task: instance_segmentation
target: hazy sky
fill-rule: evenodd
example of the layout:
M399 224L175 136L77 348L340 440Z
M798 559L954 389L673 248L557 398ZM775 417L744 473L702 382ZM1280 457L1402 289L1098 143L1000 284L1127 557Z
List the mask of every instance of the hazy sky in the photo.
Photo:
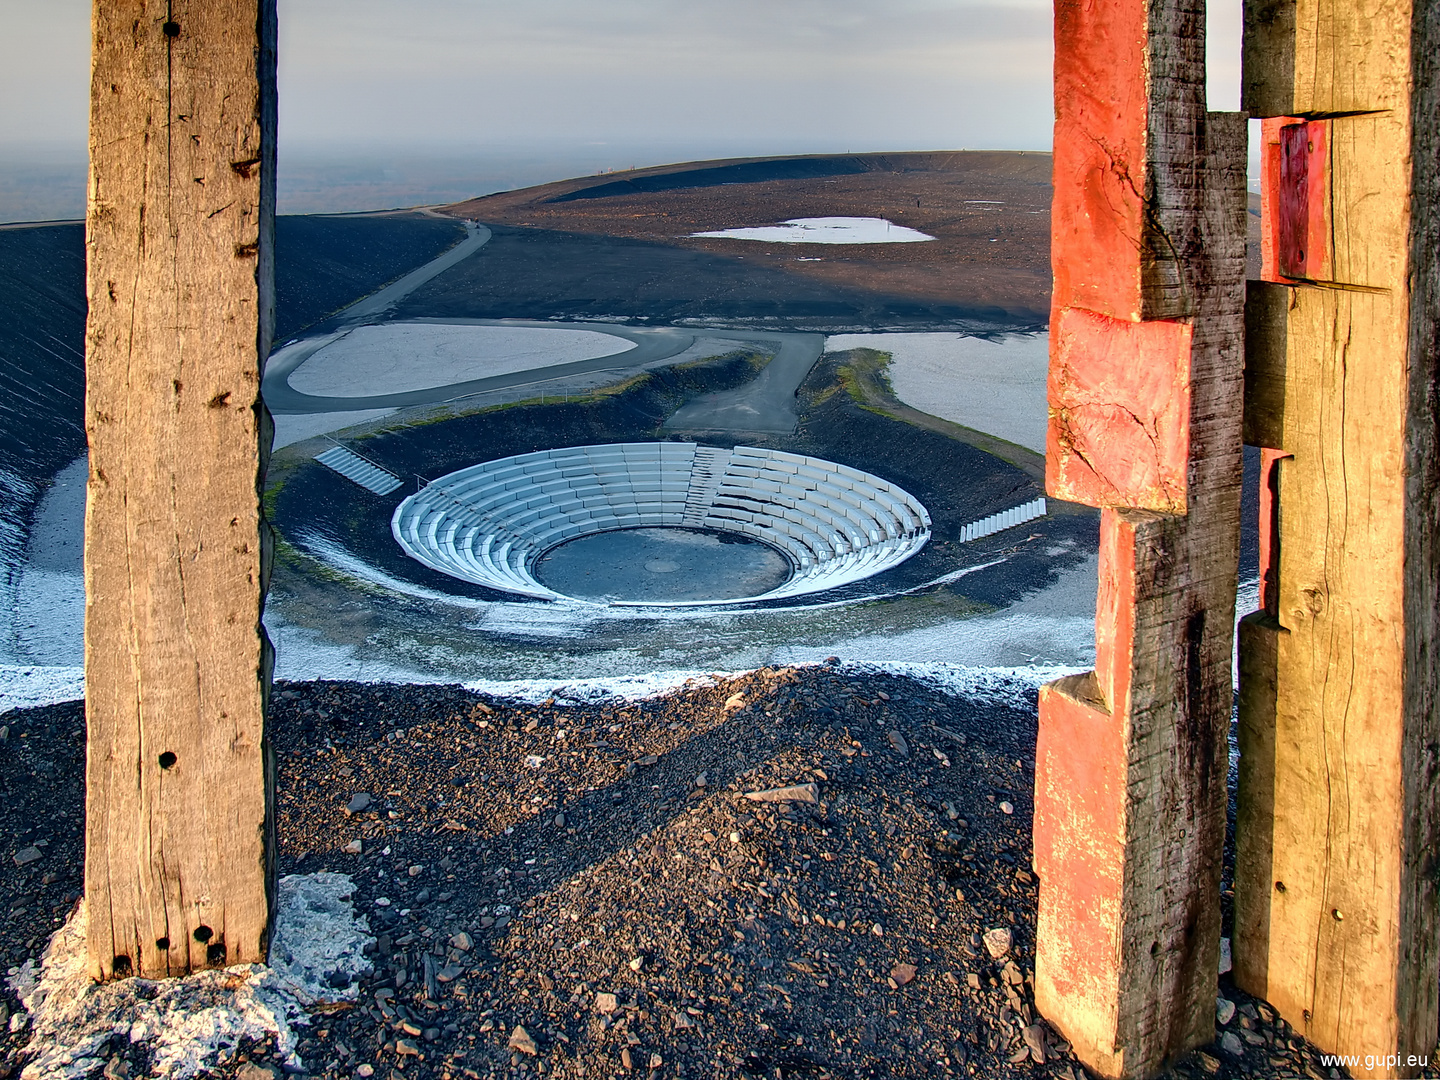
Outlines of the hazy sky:
M666 161L667 151L686 156L883 149L994 148L1048 149L1050 133L1051 8L1048 0L280 0L280 148L293 159L366 150L471 158L504 146L509 151L575 149L584 158L626 165ZM88 72L88 0L0 0L0 153L10 161L39 156L38 144L83 154ZM1238 68L1229 43L1212 67L1212 107L1236 108ZM1233 38L1240 8L1236 0L1211 21Z

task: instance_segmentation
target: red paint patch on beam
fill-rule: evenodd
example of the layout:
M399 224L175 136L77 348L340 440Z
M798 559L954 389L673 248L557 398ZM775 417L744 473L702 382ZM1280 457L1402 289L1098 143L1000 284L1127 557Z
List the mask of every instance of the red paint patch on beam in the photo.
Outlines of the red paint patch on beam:
M1047 946L1036 955L1036 1007L1071 1041L1082 1061L1108 1075L1116 1066L1124 870L1126 754L1122 718L1108 710L1093 673L1067 677L1040 689L1040 713L1033 834L1035 867L1043 884L1040 894L1036 937Z
M1329 121L1314 121L1284 125L1279 129L1277 247L1278 273L1287 278L1320 281L1330 281L1334 277L1329 174Z
M1147 4L1141 0L1096 4L1072 0L1056 0L1054 83L1056 111L1053 145L1052 264L1054 269L1053 303L1057 309L1080 307L1130 321L1142 318L1142 253L1145 222L1148 104L1147 53L1148 49Z
M1053 497L1097 507L1121 507L1184 515L1187 511L1187 466L1189 453L1191 325L1180 321L1127 322L1076 309L1063 309L1052 321L1046 492Z

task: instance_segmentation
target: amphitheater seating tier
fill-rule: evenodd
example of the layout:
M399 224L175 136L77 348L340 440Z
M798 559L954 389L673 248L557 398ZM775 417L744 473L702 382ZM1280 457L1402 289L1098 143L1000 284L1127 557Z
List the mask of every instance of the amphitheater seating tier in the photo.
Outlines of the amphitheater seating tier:
M442 573L501 591L554 600L567 599L535 579L535 563L549 548L583 535L611 530L692 524L760 539L785 554L794 572L783 585L743 602L818 592L861 580L903 562L925 545L931 529L927 511L912 495L883 480L853 468L801 455L755 447L707 448L697 463L696 444L665 442L571 447L537 452L480 464L446 475L403 501L392 516L392 534L408 555Z

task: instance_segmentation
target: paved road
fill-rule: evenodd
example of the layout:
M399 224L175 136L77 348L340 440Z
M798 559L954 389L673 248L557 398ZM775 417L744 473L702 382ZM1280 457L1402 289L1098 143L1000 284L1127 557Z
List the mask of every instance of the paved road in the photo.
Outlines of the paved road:
M681 432L741 432L792 433L797 426L796 394L801 383L824 351L825 336L820 334L766 333L743 331L706 331L705 336L729 339L774 350L773 358L755 379L739 388L705 395L690 402L675 413L664 426L666 430Z
M378 291L352 304L327 321L328 324L348 327L378 321L397 304L416 289L475 253L492 239L490 229L466 220L467 238L434 259Z

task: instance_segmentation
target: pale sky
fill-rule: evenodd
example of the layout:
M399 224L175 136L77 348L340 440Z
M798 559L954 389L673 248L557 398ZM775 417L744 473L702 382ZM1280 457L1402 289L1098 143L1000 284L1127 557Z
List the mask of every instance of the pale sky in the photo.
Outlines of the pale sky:
M1048 149L1051 125L1051 9L1048 0L280 0L280 142L283 186L285 157L376 150L459 157L483 156L498 147L581 150L603 161L607 146L618 165L751 153L978 148ZM0 0L0 156L11 162L40 155L40 145L83 155L88 91L89 0ZM1212 108L1238 108L1238 0L1212 13Z

